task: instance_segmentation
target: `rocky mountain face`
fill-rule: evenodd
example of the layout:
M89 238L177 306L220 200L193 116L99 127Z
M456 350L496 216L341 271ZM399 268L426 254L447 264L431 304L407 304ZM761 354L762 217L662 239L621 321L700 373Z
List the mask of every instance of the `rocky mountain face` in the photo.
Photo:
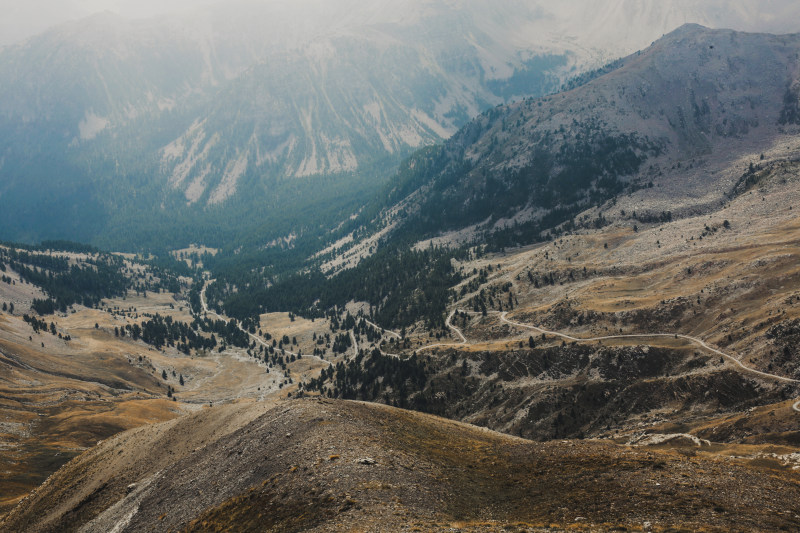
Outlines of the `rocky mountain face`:
M796 35L778 36L709 29L688 24L662 38L647 49L627 57L605 69L576 80L573 89L540 99L530 99L487 111L460 130L437 151L424 153L401 174L392 193L399 198L410 193L417 211L409 223L421 237L472 226L470 236L486 231L505 244L536 240L576 214L626 192L644 189L637 197L641 207L653 216L725 200L742 174L731 170L740 155L767 150L780 138L798 131L798 81L800 74L800 38Z
M345 212L353 212L395 169L399 161L417 148L444 140L481 111L513 100L550 93L575 73L638 49L687 19L757 29L782 29L776 19L753 17L753 2L740 1L735 9L723 10L713 2L706 5L616 2L610 11L589 1L556 8L547 3L504 0L490 7L479 1L416 0L399 6L389 2L234 2L155 20L127 20L108 13L65 25L0 51L0 164L3 238L65 237L98 242L107 246L171 245L193 240L229 242L236 237L232 220L253 222L244 233L263 232L265 242L289 233L281 223L290 218L296 227L310 220L297 212L313 213L313 224L330 223ZM165 243L158 228L168 226L175 242ZM784 15L793 8L773 6L763 12Z
M511 27L537 16L521 3L507 1L495 15L486 18L479 3L416 2L405 12L387 2L363 4L306 1L299 3L240 3L155 21L130 21L106 14L58 28L0 53L0 82L4 96L0 109L2 199L13 208L3 214L6 237L33 238L55 232L89 240L111 219L116 227L153 215L180 220L227 202L240 191L239 203L223 213L252 209L278 188L297 187L298 178L337 176L336 187L357 191L352 175L370 176L368 183L379 183L400 159L419 147L446 139L477 112L510 99L555 90L575 64L564 46L543 48ZM33 220L32 209L48 212L46 219Z

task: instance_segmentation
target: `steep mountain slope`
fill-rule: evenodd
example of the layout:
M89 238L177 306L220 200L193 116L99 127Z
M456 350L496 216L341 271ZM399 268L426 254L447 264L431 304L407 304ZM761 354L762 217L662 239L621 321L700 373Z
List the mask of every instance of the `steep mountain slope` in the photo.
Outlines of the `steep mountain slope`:
M592 442L563 442L537 444L461 424L383 406L348 402L286 401L270 409L263 404L216 407L178 420L117 435L68 464L14 510L2 525L8 531L49 531L66 528L92 531L187 530L191 531L246 530L294 531L393 530L406 526L431 531L458 529L469 531L507 529L586 527L605 530L627 528L700 528L732 530L796 528L797 473L761 462L702 454L692 457L664 450L645 450Z
M800 240L798 140L796 136L761 154L736 153L741 175L723 205L676 217L653 216L631 197L578 217L572 228L559 237L537 245L481 255L480 250L449 256L456 278L443 300L448 320L437 330L420 320L403 341L369 346L360 357L328 371L306 388L327 396L389 403L474 423L528 438L547 439L567 437L635 438L640 432L684 433L723 442L795 445L800 441L800 344ZM606 223L580 225L602 215ZM375 320L388 321L378 304Z
M129 21L107 14L72 23L0 52L0 81L5 97L0 107L0 196L10 208L2 212L5 237L73 236L85 240L114 231L151 242L153 222L195 226L196 233L219 244L226 239L203 231L217 222L232 232L230 218L246 211L262 225L267 221L260 206L298 186L296 178L340 176L327 190L319 191L320 179L299 182L303 195L311 195L318 206L335 187L357 193L377 186L399 160L418 147L440 141L481 110L519 95L542 94L555 89L568 71L566 48L541 47L508 28L536 15L522 4L509 0L496 17L482 18L478 3L415 2L404 14L389 2L367 4L306 1L295 5L284 3L225 5L184 16L151 21ZM293 210L273 203L274 218L292 216ZM37 219L34 208L49 214ZM226 209L213 209L229 199Z
M291 277L219 275L207 292L234 317L281 310L319 318L335 307L361 310L373 321L402 333L402 342L357 341L364 352L344 365L329 369L306 389L329 396L391 403L469 421L532 438L627 435L659 425L712 433L716 416L742 416L740 429L726 428L724 439L796 443L798 423L788 399L797 397L798 362L793 344L798 321L797 152L794 85L798 71L798 36L755 35L686 26L624 61L620 67L564 94L497 108L476 119L443 146L419 153L405 164L383 219L327 251L330 270ZM451 251L428 249L428 244L451 244L462 236L480 246ZM483 226L441 235L440 228L457 229L489 219ZM782 421L769 429L762 426L764 412ZM501 318L505 311L527 326L515 326ZM533 249L514 250L513 244L539 242ZM536 327L564 333L564 337L544 333ZM752 419L745 412L763 407Z
M398 162L416 148L441 141L479 112L493 105L553 91L570 75L632 51L686 20L752 29L780 29L800 7L758 3L764 17L752 17L754 1L740 0L733 9L722 10L718 3L614 2L610 5L581 1L557 8L548 3L505 0L498 2L422 0L403 3L305 0L301 2L231 2L157 20L131 21L107 13L67 25L0 51L0 86L5 97L0 105L0 197L8 208L0 212L4 238L32 240L49 237L93 240L107 247L180 246L199 239L216 246L235 241L250 246L335 223L356 211L395 169ZM254 244L242 235L264 235Z
M411 193L404 202L417 210L407 225L421 237L478 224L470 233L494 232L493 242L502 245L534 241L583 210L602 204L624 191L630 193L645 188L628 201L637 212L657 216L717 205L732 191L742 173L741 156L768 151L797 132L797 87L800 74L800 37L739 33L687 25L663 38L644 51L625 58L612 70L575 89L537 100L532 99L487 111L462 129L439 150L419 155L401 174L392 193L397 200Z

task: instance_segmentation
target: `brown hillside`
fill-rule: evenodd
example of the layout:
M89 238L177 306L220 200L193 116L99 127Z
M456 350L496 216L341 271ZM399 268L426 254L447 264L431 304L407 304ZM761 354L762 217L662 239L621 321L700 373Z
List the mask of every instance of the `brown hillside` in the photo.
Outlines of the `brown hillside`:
M5 531L265 531L426 530L521 530L544 527L610 530L616 528L664 530L673 527L697 530L755 530L799 527L800 476L776 462L740 460L661 449L637 449L591 441L530 442L460 423L380 405L328 400L296 400L277 403L216 407L166 423L144 427L115 436L70 462L22 503L1 524Z

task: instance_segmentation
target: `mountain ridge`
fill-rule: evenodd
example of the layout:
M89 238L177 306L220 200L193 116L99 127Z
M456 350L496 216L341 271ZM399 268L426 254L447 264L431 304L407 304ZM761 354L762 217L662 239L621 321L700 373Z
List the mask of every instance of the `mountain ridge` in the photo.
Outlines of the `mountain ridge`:
M489 8L477 1L449 2L419 0L405 11L386 3L342 9L315 0L299 4L212 6L195 12L145 20L128 20L108 14L66 25L3 50L0 56L0 84L7 95L0 107L0 173L5 179L0 195L12 209L2 217L7 239L33 241L44 238L72 238L104 245L159 248L203 240L211 246L238 239L230 220L237 213L255 223L247 231L268 231L267 242L286 235L268 229L293 216L290 199L262 208L271 201L270 188L279 196L312 197L317 216L308 226L336 225L323 204L333 190L317 191L314 182L335 177L342 188L353 187L353 198L332 209L354 212L390 178L400 161L419 147L441 142L478 113L497 104L553 92L571 75L631 51L666 30L666 24L692 18L709 22L730 20L740 26L775 27L764 16L747 23L751 3L742 1L726 15L716 5L663 7L656 3L631 10L624 0L592 22L584 35L577 31L573 15L583 20L599 9L592 3L559 7L508 0ZM30 214L36 205L67 224L39 224ZM164 243L155 226L171 227L174 242ZM282 21L291 17L302 22L291 33ZM608 36L615 26L625 28L619 39ZM22 191L23 178L32 183L31 191Z
M458 523L469 532L505 527L566 529L578 522L600 529L651 526L736 528L790 525L797 519L767 510L759 501L779 505L797 490L790 475L732 459L691 458L666 450L628 448L596 442L569 441L540 444L459 423L379 405L326 400L297 400L268 405L239 405L215 407L178 420L117 435L71 462L18 506L4 521L4 526L13 530L48 531L67 525L87 531L132 531L150 527L201 530L264 528L321 531L350 529L383 530L411 524L427 530L448 530Z
M517 232L520 239L536 239L578 213L590 209L607 217L612 206L604 203L625 189L626 205L652 205L647 212L689 211L724 202L747 167L737 169L742 150L757 155L771 149L782 138L790 138L797 125L787 120L797 97L789 89L796 85L800 71L798 34L777 36L708 29L698 25L685 25L645 50L622 59L613 70L566 92L498 107L480 115L442 145L440 170L426 178L429 183L417 182L428 198L418 203L410 224L423 227L421 238L435 236L437 232L458 231L474 224L490 233L503 232L509 224L529 225ZM567 211L559 221L540 224L536 219L548 216L559 201L544 195L541 183L550 189L582 193L573 204L561 201ZM496 199L491 205L470 207L470 202L485 201L488 188ZM591 159L576 165L585 152ZM656 211L656 205L672 206ZM396 182L396 189L409 186ZM602 193L604 179L608 193Z

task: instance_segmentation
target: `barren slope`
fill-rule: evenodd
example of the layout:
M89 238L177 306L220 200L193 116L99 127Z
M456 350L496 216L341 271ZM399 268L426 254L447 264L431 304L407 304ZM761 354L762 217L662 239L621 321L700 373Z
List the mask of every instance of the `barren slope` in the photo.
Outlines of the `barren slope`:
M667 450L643 450L593 442L559 442L540 444L437 418L377 405L335 401L299 400L282 402L270 410L266 404L212 408L178 420L130 431L108 440L67 465L14 510L2 526L9 531L81 530L86 531L139 531L143 530L236 531L252 530L291 531L397 530L403 527L444 531L456 525L464 530L520 529L550 525L560 528L573 524L603 529L652 527L658 530L673 526L719 530L748 530L797 526L798 474L776 465L722 457L688 456Z

